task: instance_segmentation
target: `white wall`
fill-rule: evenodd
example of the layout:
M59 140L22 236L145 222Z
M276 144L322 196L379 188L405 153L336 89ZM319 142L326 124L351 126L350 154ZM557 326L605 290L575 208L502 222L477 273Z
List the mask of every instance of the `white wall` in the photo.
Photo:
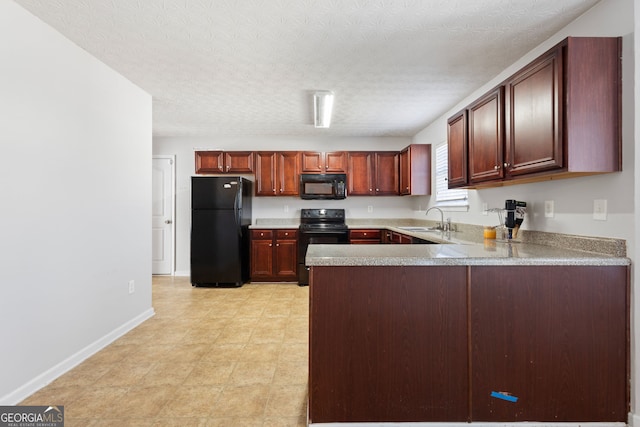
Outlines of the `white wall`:
M0 343L0 405L15 404L154 312L151 307L151 97L11 1L1 1L0 6L0 179L2 185L0 254L2 258L2 285L0 289ZM128 280L135 280L135 294L128 294Z
M638 42L637 36L639 11L634 10L634 0L603 0L590 10L467 97L424 130L414 137L414 142L435 144L446 141L446 119L460 110L558 42L568 36L623 36L623 172L598 176L587 177L470 191L470 212L455 212L450 215L456 221L475 224L496 224L496 218L482 215L482 204L487 203L489 207L503 207L505 198L527 201L527 214L523 229L592 236L620 238L627 241L628 256L633 260L632 270L640 260L636 247L637 224L640 217L638 189L635 183L636 165L640 164L640 156L635 147L640 137L634 123L639 123L640 99L634 82L640 79L638 61L634 47ZM640 338L640 319L635 315L632 334L632 413L636 413L640 407L640 394L637 390L640 380L638 369L637 343ZM597 221L592 219L593 199L606 199L608 203L608 221ZM632 271L632 314L640 305L640 298L637 291L640 282ZM544 218L544 200L555 200L555 218ZM640 425L640 418L632 416L635 425Z
M190 178L195 172L194 151L200 149L242 150L260 151L281 150L335 151L340 150L400 150L411 143L411 138L327 138L323 137L309 138L278 137L214 138L185 138L155 137L153 143L153 154L176 155L176 275L189 275L190 268L189 263L190 203ZM325 207L330 208L344 208L348 218L391 218L411 216L416 197L354 197L338 201L315 201L305 200L295 197L257 197L253 199L253 220L264 218L299 218L301 208ZM373 212L368 212L368 206L373 206ZM285 205L289 211L285 213Z

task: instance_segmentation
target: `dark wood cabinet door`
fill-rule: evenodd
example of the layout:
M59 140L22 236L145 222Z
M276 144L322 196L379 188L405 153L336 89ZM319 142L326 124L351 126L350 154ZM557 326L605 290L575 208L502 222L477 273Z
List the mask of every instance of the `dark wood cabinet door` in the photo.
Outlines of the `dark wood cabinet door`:
M403 149L399 154L399 193L402 195L427 195L431 194L431 145L425 144L413 144Z
M300 158L299 152L293 151L289 152L279 152L277 155L277 195L284 196L295 196L299 195L299 188Z
M625 422L629 411L628 330L629 320L628 267L568 266L510 266L490 267L471 267L470 282L470 316L472 407L472 420L497 422L516 421L561 422ZM516 403L490 396L493 391L517 397Z
M399 195L399 152L375 152L375 195Z
M224 152L225 172L230 173L254 173L253 160L254 157L253 152L241 151L236 152Z
M301 152L301 162L302 164L301 169L303 173L323 173L324 171L323 152Z
M349 244L378 244L382 243L382 231L379 229L353 229L349 231Z
M224 173L224 153L221 151L195 151L195 173L199 174Z
M367 422L425 422L468 421L469 397L468 377L466 270L465 266L401 267L315 267L311 268L310 285L309 418L312 423Z
M252 230L251 235L251 276L252 280L267 279L273 277L273 234L271 230Z
M347 165L347 152L342 151L338 152L301 152L302 173L346 173Z
M469 182L474 183L504 178L503 160L503 146L504 142L503 117L504 106L503 95L503 86L493 90L472 104L468 108L468 139L469 161Z
M338 152L326 152L324 155L324 173L346 173L347 169L347 152L343 151Z
M448 119L447 127L448 159L448 187L449 189L468 185L468 159L467 154L468 150L467 143L467 111L463 110Z
M374 182L373 170L374 166L373 160L374 156L374 152L349 152L348 157L348 195L375 195L373 186Z
M411 194L411 172L410 153L408 147L400 152L399 157L399 191L401 195L407 195Z
M274 273L278 280L297 280L297 235L295 230L279 230L275 248L275 256Z
M562 48L558 47L512 76L506 83L506 147L505 166L507 175L512 176L562 168L564 164L563 159L563 109Z
M256 196L276 196L276 152L255 152L255 172L256 176L255 191Z

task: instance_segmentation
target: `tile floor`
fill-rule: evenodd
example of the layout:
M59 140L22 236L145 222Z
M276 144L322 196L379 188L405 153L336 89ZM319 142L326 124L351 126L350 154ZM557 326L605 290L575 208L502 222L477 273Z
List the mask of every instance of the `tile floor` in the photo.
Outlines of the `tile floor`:
M65 427L143 426L305 426L307 407L308 337L308 287L300 287L295 284L246 284L240 288L193 288L186 277L171 277L155 276L153 280L153 305L156 315L112 344L25 400L20 405L65 405Z

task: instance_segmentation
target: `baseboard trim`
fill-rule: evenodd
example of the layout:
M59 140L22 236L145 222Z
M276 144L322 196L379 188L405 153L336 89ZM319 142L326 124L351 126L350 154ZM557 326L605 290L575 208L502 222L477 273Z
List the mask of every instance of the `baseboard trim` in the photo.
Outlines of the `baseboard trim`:
M87 359L142 323L155 315L154 309L150 308L144 312L69 357L23 385L14 391L0 398L0 405L7 406L14 406L37 391L72 369Z
M174 274L175 276L188 277L190 276L190 271L175 271Z
M633 426L637 427L640 426L640 415L630 412L628 416L628 422L629 426Z

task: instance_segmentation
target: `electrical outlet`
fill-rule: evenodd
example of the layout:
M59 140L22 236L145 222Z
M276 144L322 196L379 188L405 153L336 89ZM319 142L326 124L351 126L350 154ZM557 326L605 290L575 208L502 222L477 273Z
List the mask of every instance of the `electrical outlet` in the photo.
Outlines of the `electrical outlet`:
M607 199L596 199L593 203L593 219L596 220L607 221Z
M285 214L287 212L289 212L289 207L288 205L284 205L284 210Z
M372 213L373 211L373 206L369 205L368 207L367 205L367 211L368 213Z
M486 216L488 215L488 205L485 201L482 205L482 214Z
M546 200L544 206L544 216L548 218L553 218L554 216L554 201L552 200Z
M133 280L129 280L128 285L129 294L133 294L135 291L135 281Z

